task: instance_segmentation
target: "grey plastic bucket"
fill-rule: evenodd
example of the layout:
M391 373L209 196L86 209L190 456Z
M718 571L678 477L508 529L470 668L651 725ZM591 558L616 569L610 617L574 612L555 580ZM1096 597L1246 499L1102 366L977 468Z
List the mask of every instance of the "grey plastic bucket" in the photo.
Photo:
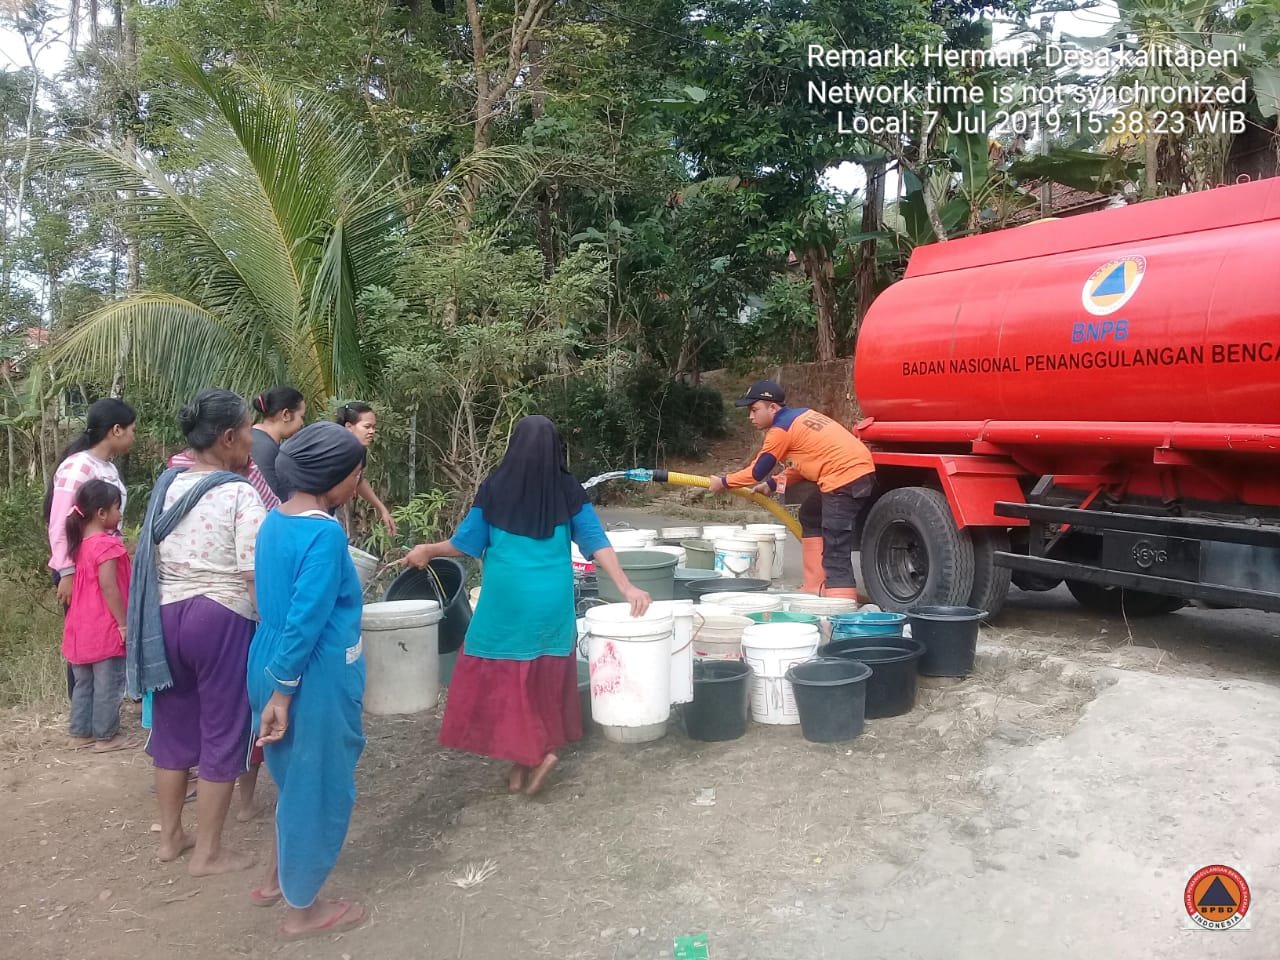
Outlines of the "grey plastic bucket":
M711 541L702 539L688 539L681 541L679 545L686 550L686 566L693 569L714 570L714 546Z
M656 551L634 550L619 550L617 554L619 564L633 585L648 592L653 600L674 600L674 571L679 559L673 554ZM598 597L608 602L622 602L625 598L606 574L598 577Z

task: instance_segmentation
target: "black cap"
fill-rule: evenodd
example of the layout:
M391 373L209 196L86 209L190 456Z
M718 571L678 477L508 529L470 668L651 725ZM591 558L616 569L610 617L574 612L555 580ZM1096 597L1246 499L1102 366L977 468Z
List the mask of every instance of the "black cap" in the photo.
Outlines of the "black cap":
M736 407L746 407L759 400L771 401L780 405L785 404L785 392L781 386L774 381L762 380L753 383L742 398L734 402Z

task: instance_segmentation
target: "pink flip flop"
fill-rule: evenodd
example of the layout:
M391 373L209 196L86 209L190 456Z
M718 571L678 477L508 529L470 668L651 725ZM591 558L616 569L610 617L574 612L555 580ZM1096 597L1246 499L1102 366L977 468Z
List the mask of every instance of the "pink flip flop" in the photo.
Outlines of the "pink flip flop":
M289 932L280 927L278 934L282 939L291 941L331 935L347 931L356 928L366 919L367 913L364 905L353 901L342 901L346 908L337 913L322 926L302 931Z
M261 907L268 907L273 906L282 900L282 894L278 893L271 895L263 895L263 887L255 887L250 892L250 901L253 905Z

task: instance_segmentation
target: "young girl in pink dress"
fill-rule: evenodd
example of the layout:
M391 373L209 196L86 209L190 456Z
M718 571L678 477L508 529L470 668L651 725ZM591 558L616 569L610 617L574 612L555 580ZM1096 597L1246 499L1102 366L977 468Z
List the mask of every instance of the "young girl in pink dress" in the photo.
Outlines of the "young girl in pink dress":
M78 748L92 745L95 752L108 752L129 746L127 739L119 733L119 710L125 689L125 622L131 570L130 557L118 533L122 504L121 492L113 483L91 478L77 490L74 504L66 521L67 554L76 562L70 607L65 620L63 652L75 675L69 729L71 746Z

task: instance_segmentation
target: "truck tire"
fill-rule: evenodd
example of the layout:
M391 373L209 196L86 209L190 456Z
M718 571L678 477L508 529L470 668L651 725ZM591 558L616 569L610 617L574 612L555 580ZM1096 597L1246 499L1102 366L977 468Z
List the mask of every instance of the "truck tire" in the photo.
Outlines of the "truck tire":
M923 487L904 487L891 490L879 498L868 512L861 542L861 561L864 586L874 602L886 611L902 612L919 605L962 605L967 603L974 586L974 548L968 533L957 528L943 493Z
M1185 600L1142 591L1111 587L1084 581L1065 580L1068 590L1080 605L1095 612L1116 616L1147 617L1170 613L1185 605Z
M1010 544L1008 531L1000 528L972 528L970 532L974 555L974 570L973 587L967 602L970 607L986 611L991 616L998 614L1006 602L1011 582L1012 571L995 563L995 552L1009 552Z

